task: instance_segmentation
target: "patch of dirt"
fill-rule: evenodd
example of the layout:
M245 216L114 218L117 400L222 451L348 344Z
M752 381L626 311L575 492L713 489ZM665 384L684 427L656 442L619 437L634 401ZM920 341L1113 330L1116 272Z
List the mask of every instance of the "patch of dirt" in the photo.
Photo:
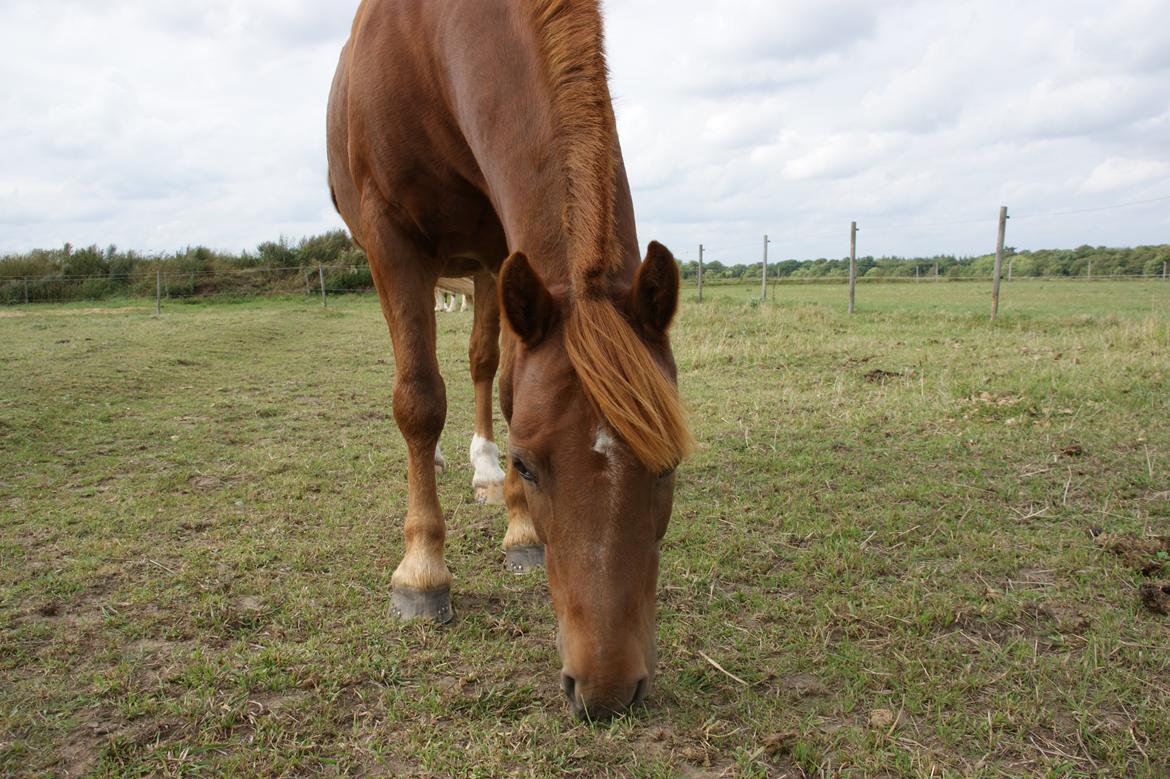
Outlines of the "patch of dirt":
M1077 606L1056 602L1031 605L1027 610L1036 617L1039 621L1051 623L1057 632L1063 635L1076 635L1081 634L1091 626L1091 620Z
M100 758L105 747L110 739L120 732L123 725L115 720L109 713L98 710L89 710L88 721L74 729L65 739L58 750L58 762L56 768L61 772L57 775L65 777L79 777L88 775Z
M1139 594L1142 602L1148 609L1158 614L1170 615L1170 580L1143 584L1139 590Z
M211 474L197 474L188 478L188 484L197 490L204 491L212 491L221 489L227 486L241 483L246 481L246 477L242 475L237 475L219 476Z
M216 476L196 476L189 479L189 483L198 490L214 490L222 487L224 482Z
M884 384L895 379L902 378L904 374L901 372L895 372L882 369L873 369L866 373L863 377L866 382Z
M190 646L190 642L178 643L166 640L154 639L140 639L125 645L123 651L128 654L155 656L170 655L176 650L185 646Z
M60 616L61 610L61 604L54 602L48 602L38 607L36 611L40 616L48 618Z
M86 776L97 761L100 755L103 742L103 737L87 727L73 733L59 750L61 775L68 778Z
M253 596L244 596L237 599L236 604L237 609L243 612L258 613L262 612L266 609L263 602L260 598Z
M251 696L248 701L248 718L254 722L256 718L263 715L278 714L291 708L295 708L298 704L308 698L309 693L302 690L290 690L282 692L274 692Z
M830 691L816 676L806 673L794 673L781 676L777 681L777 689L781 692L800 698L826 696Z
M970 642L983 642L1001 645L1011 640L1023 637L1036 637L1039 649L1052 650L1065 646L1070 639L1078 639L1091 625L1091 618L1076 604L1049 601L1044 603L1028 603L1011 619L988 619L972 614L960 614L950 626L942 631L942 635L956 635Z
M988 391L984 391L971 398L972 402L981 403L985 405L1002 407L1019 404L1023 400L1020 396L1012 394L996 394Z
M104 615L100 606L85 604L74 606L67 605L57 601L49 601L26 613L27 616L37 617L65 626L73 630L80 630L93 627L100 624L104 620Z
M948 629L944 630L944 634L956 634L973 643L981 641L988 643L1002 644L1009 638L1024 634L1026 631L1023 625L1003 619L983 619L962 613Z
M1052 570L1036 568L1022 568L1012 577L1008 579L1006 587L1010 590L1021 589L1040 589L1053 586L1055 582Z
M649 727L632 741L636 746L636 753L653 759L668 760L671 753L670 731L662 727Z
M1085 453L1084 447L1077 443L1071 443L1061 448L1060 453L1066 457L1082 457Z
M1117 533L1099 532L1094 534L1097 546L1117 556L1124 565L1148 576L1154 575L1170 562L1170 536L1141 536L1131 533Z

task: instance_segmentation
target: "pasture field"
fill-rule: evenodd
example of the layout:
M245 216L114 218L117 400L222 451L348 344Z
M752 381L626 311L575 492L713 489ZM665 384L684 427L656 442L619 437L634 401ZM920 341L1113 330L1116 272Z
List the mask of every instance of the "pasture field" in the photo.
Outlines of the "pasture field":
M639 776L1165 776L1170 774L1170 619L1141 605L1139 585L1170 576L1167 552L1111 554L1101 539L1170 535L1170 283L1028 282L1005 284L1000 322L989 324L987 285L934 283L858 286L858 315L844 313L844 286L779 286L766 306L751 304L755 287L710 287L701 306L688 289L674 335L682 389L701 445L679 472L674 516L662 552L657 690L635 715L597 726L570 721L558 685L555 625L542 573L517 578L502 568L503 509L472 503L467 453L473 400L465 362L470 314L439 315L440 358L450 397L441 496L447 514L456 621L448 627L396 623L389 614L390 576L401 555L405 452L390 411L392 353L375 297L293 300L168 305L159 319L143 304L0 309L0 775Z

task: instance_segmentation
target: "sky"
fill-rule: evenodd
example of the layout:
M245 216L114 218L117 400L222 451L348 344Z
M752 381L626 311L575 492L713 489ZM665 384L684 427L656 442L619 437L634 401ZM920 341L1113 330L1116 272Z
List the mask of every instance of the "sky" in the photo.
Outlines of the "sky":
M642 241L661 240L681 259L694 259L702 242L707 260L758 262L767 233L770 259L846 256L850 221L858 221L860 256L979 255L994 250L998 208L1009 208L1007 244L1020 249L1170 243L1170 35L1165 0L981 0L975 3L946 0L605 0L611 88ZM0 0L0 253L73 243L165 252L196 244L236 252L284 235L292 240L343 226L329 201L324 150L324 108L339 50L347 35L357 0Z

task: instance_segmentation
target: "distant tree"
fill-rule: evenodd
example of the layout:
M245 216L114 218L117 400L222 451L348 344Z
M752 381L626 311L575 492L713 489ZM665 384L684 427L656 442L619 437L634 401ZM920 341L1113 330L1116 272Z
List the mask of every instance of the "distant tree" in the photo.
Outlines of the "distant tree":
M65 261L62 268L63 274L67 276L105 276L108 271L108 265L104 253L95 245L76 250L66 243Z
M290 245L286 238L282 237L277 241L262 242L256 249L259 256L259 264L269 268L286 268L298 265L297 253Z
M343 230L335 230L319 235L303 239L295 250L296 264L303 266L310 266L320 264L333 264L344 254L355 247L348 233Z

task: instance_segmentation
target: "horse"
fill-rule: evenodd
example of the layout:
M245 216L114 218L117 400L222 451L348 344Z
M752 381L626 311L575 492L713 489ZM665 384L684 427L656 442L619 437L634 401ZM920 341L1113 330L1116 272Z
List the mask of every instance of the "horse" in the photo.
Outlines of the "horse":
M466 279L460 278L440 278L435 287L435 311L449 313L455 311L457 304L455 300L459 299L458 310L464 312L469 311L474 299L474 285ZM450 300L445 299L447 295L451 296Z
M605 718L627 711L650 692L656 665L656 596L660 545L672 511L676 467L693 448L668 333L679 303L679 269L669 249L654 241L640 259L632 201L609 92L599 0L362 0L336 70L327 109L327 149L332 199L358 244L365 249L393 347L395 371L391 408L406 445L408 499L402 560L391 577L393 613L404 619L451 620L451 575L443 557L445 525L436 490L436 449L446 416L446 389L437 362L432 292L439 277L471 277L476 302L469 348L470 371L475 391L476 423L471 452L478 484L502 494L508 514L503 559L515 571L544 567L557 623L562 687L577 718ZM501 471L491 425L492 382L498 369L501 410L508 427L507 472Z

